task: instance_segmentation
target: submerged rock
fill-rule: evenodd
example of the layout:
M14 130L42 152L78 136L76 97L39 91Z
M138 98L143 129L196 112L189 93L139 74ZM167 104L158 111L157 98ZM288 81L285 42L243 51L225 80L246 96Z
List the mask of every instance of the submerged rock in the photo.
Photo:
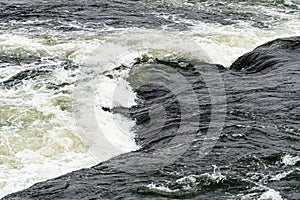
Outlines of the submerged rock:
M225 199L247 193L254 193L253 198L259 198L258 194L270 187L280 193L282 197L292 200L299 199L299 170L295 170L295 166L282 166L281 161L283 156L287 154L293 155L300 151L299 139L300 75L300 65L299 54L300 50L299 37L278 39L265 44L239 58L228 70L216 65L185 61L186 64L163 61L136 64L130 74L128 80L136 91L140 100L137 105L129 109L128 114L137 121L136 130L136 140L142 149L120 155L89 169L83 169L46 181L38 183L27 189L7 196L2 199L164 199L168 198L203 199ZM222 114L224 107L226 113L223 130L217 138L210 137L209 132L219 125L213 120ZM283 169L290 172L288 176L277 181L273 181L272 177L277 175ZM222 99L220 85L226 92L225 103ZM212 149L204 148L205 144L211 144ZM204 151L209 149L206 156L199 149ZM209 143L208 140L213 140L217 143ZM220 75L221 80L214 77ZM290 189L286 193L286 185ZM261 188L256 187L261 184Z

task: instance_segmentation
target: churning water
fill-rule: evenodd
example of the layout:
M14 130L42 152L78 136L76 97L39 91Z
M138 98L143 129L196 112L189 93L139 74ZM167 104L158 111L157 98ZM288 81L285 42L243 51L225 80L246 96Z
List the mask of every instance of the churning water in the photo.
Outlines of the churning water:
M296 0L278 0L274 1L260 0L227 1L215 0L159 0L150 1L146 0L124 1L115 0L103 1L43 1L39 0L27 1L0 1L0 197L26 188L36 183L76 170L89 167L120 154L141 148L136 144L134 128L135 121L122 115L106 111L118 106L129 108L136 104L136 95L127 80L130 66L139 59L157 58L161 59L170 58L174 60L196 60L200 62L219 64L228 67L241 55L266 42L280 37L300 35L300 3ZM250 199L254 198L265 199L283 199L278 191L263 185L263 175L252 172L252 182L259 180L250 191L231 198ZM222 175L216 163L212 163L211 173L183 176L175 180L175 184L185 184L185 191L200 179L208 179L217 182L226 179L226 175ZM295 151L295 155L283 154L281 165L292 167L287 170L278 169L276 174L269 178L273 181L279 180L298 170L295 166L300 159ZM156 184L152 182L144 185L148 192L173 197L180 192L180 188L169 188L173 185L169 182ZM123 65L123 70L113 70ZM285 127L285 131L296 132Z

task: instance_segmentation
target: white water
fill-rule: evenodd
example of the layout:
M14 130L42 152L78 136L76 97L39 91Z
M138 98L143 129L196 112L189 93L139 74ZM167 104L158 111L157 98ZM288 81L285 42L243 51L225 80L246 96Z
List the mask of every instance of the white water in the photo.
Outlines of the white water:
M53 32L42 34L49 34L57 42L49 43L46 38L20 33L11 34L6 33L0 35L0 53L28 56L39 56L43 58L42 63L37 64L33 63L24 65L12 64L0 67L0 81L3 81L23 70L43 66L60 65L63 59L67 58L79 65L79 69L68 71L58 68L52 74L26 81L16 90L0 90L0 197L25 188L39 181L45 180L75 170L85 167L89 167L118 154L138 149L134 141L134 134L131 130L135 123L119 115L115 115L101 110L102 106L111 108L117 105L128 107L134 104L135 95L124 79L128 74L115 72L113 80L103 75L103 71L108 71L121 64L130 65L136 57L146 54L150 57L177 57L182 56L188 59L197 59L208 62L222 64L228 67L237 57L259 45L267 41L280 37L299 34L300 26L300 19L290 16L290 20L273 29L264 30L245 25L237 26L227 26L189 21L194 25L191 30L180 32L151 30L132 28L117 30L111 29L109 33L103 34L84 32L72 37ZM281 199L275 191L270 190L260 197L264 199L275 195L274 199ZM58 85L64 83L71 84L58 90L52 90L46 87L52 84ZM282 160L287 166L299 159L287 157ZM151 184L151 189L161 189Z

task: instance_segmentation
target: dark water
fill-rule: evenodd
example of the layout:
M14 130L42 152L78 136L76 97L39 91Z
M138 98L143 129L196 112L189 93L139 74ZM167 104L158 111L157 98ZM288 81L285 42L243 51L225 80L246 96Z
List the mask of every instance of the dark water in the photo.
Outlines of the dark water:
M116 0L106 1L81 1L75 0L70 2L44 1L35 0L30 2L24 1L1 1L1 23L12 23L15 19L18 23L30 20L47 20L44 22L38 22L27 25L26 30L37 29L37 28L52 29L66 31L78 31L82 29L100 29L107 26L127 28L133 26L137 27L158 28L163 25L167 25L173 28L180 28L184 29L192 24L177 23L171 18L162 19L158 16L165 14L173 14L188 19L199 20L205 22L217 22L225 25L230 24L237 24L240 22L244 22L248 23L252 26L260 28L268 28L273 27L289 19L279 14L295 14L299 13L299 2L295 1L291 1L277 0L272 2L263 0L223 1L218 0L208 1L204 0L198 1L169 0L159 1L148 1L130 0L125 2ZM17 28L23 29L25 27L11 24L5 28L9 30ZM67 25L72 22L80 27L71 27Z
M141 56L129 64L99 73L114 80L119 72L129 73L126 79L137 95L137 105L126 108L119 106L112 108L103 107L104 111L122 115L134 120L135 142L141 147L137 150L119 155L90 168L83 169L43 182L38 183L28 189L4 197L4 199L275 199L300 200L300 171L299 166L300 114L300 37L291 37L267 43L237 59L228 69L219 64L203 62L201 52L198 60L184 55L168 56L169 51L162 57ZM296 1L136 1L117 1L72 1L68 2L46 1L0 1L0 34L25 34L30 38L44 38L49 46L78 40L83 37L89 41L103 36L108 37L127 28L136 28L144 30L164 29L172 33L179 32L185 34L195 26L195 22L234 28L247 27L247 30L266 31L271 34L278 30L296 30L300 4ZM5 50L6 46L2 44L0 54L1 68L8 69L12 66L22 66L20 71L7 77L1 77L0 88L4 91L18 91L29 80L44 80L58 69L70 73L70 77L77 76L73 72L77 69L87 67L69 56L70 52L61 57L55 54L49 54L41 50L33 51L26 49ZM64 88L75 83L67 80L60 84L47 82L47 90L54 91L53 95L62 91L69 93ZM68 104L64 104L60 107L63 112L72 112ZM88 71L87 76L95 77L99 74ZM38 67L27 69L28 65ZM205 51L208 55L215 52ZM4 126L1 120L0 128ZM91 63L97 67L98 63Z

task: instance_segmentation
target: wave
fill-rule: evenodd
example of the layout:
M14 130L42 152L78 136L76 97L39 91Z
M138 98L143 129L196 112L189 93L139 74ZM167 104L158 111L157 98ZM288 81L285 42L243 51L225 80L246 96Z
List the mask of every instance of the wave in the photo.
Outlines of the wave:
M141 148L135 151L122 154L88 169L79 170L48 181L39 183L26 190L8 196L3 199L10 199L35 198L41 196L45 198L68 198L75 195L79 198L151 198L156 195L172 198L202 198L219 199L250 198L297 199L297 191L293 189L298 186L297 175L297 169L299 145L297 145L299 129L298 124L299 116L297 111L299 106L298 96L299 88L299 37L278 39L265 44L242 56L232 65L230 70L218 65L214 65L192 60L163 60L159 59L140 61L132 65L127 78L137 95L138 102L127 110L110 110L116 113L121 111L136 120L135 139ZM226 118L224 126L217 138L208 135L210 127L217 127L219 123L213 123L215 119L211 116L215 113L222 115L223 109L222 104L226 104ZM222 86L221 82L216 82L219 73L226 89L226 101L217 101L222 99L214 98L222 93L212 93L218 86ZM285 176L275 179L277 172L288 172ZM281 186L287 184L291 186L287 193ZM208 75L214 75L215 79L204 79ZM173 88L171 82L182 83ZM210 171L215 164L214 171L212 175ZM210 81L216 84L211 85ZM208 141L218 141L213 143Z

